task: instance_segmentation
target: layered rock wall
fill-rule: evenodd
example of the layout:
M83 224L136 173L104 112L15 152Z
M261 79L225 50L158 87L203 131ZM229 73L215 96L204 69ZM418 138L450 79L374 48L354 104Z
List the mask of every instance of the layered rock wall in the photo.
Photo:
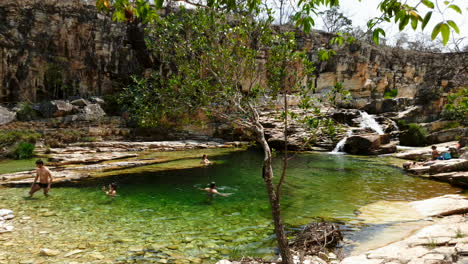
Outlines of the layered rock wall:
M109 93L118 87L118 78L142 70L131 47L126 40L126 29L124 25L113 23L110 19L98 14L95 7L86 1L80 0L1 0L0 5L0 103L62 98L72 95L100 95ZM448 92L468 86L468 53L447 54L422 53L356 42L339 49L337 55L327 62L317 64L318 77L316 81L319 92L326 92L337 82L343 82L344 86L351 91L354 98L350 106L354 108L363 108L371 112L386 112L385 105L395 108L395 103L386 104L381 101L386 91L396 90L398 98L406 98L397 102L408 105L419 104L425 106L419 110L418 115L439 114ZM312 56L329 41L332 35L321 32L314 32L308 35L299 35L298 44L309 49Z
M437 117L446 101L446 95L464 88L468 87L468 53L434 53L411 51L383 46L377 46L357 41L342 48L337 48L337 55L327 61L317 65L317 90L323 93L331 90L336 82L342 82L344 87L350 91L353 97L349 106L353 108L360 108L369 112L378 113L394 111L401 111L410 105L424 105L418 114L430 116L435 114L432 119ZM323 48L333 36L326 33L315 32L308 36L302 36L299 43L313 51ZM396 94L392 101L384 100L385 93L393 90Z
M120 76L124 76L136 71L139 67L131 50L126 43L126 31L123 25L114 23L109 19L98 14L95 7L91 5L86 1L74 0L59 1L55 0L1 0L0 5L0 103L11 103L21 101L38 101L44 99L62 98L74 95L84 96L109 93L117 86L116 81Z

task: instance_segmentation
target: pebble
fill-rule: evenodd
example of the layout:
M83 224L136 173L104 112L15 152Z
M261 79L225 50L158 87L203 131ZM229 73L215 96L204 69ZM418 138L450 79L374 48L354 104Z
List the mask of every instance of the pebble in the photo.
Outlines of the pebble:
M84 251L82 250L77 249L79 250L75 250L68 252L69 253L65 254L65 257L69 257L73 255L75 255L82 252Z
M41 249L39 254L43 256L56 256L60 254L60 251L56 250L49 249L45 248Z

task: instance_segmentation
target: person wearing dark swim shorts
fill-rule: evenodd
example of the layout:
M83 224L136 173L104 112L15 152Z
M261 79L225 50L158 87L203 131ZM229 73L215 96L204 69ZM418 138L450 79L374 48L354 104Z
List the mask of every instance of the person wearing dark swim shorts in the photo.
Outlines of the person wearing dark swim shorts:
M44 164L42 160L37 160L36 163L36 175L32 185L29 193L29 197L32 197L34 193L40 190L41 189L43 189L44 195L48 197L48 193L50 190L53 179L52 175L50 171Z

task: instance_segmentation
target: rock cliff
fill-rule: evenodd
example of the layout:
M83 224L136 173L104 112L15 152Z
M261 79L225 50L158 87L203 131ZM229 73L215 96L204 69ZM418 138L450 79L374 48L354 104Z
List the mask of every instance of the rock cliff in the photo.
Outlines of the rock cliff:
M118 79L144 69L139 63L133 48L127 40L127 29L124 25L116 23L98 13L90 1L70 0L63 1L53 0L1 0L0 5L0 103L62 98L74 95L82 96L107 94L118 88ZM468 85L468 53L447 54L422 53L356 42L339 49L337 55L327 62L317 64L318 76L316 81L319 92L326 92L338 81L351 91L354 99L347 107L364 109L371 113L394 112L400 111L411 105L422 105L408 115L417 116L420 120L409 120L421 122L429 121L437 118L445 101L446 94ZM332 35L321 32L314 32L308 35L299 35L298 44L314 51L325 46ZM384 100L384 94L391 91L396 98Z
M126 33L124 25L113 23L110 19L98 14L95 7L85 1L75 0L60 1L56 0L1 0L0 5L0 103L9 103L21 101L38 101L43 99L60 98L76 95L104 94L112 91L119 76L124 76L136 71L139 67L131 50L126 43Z

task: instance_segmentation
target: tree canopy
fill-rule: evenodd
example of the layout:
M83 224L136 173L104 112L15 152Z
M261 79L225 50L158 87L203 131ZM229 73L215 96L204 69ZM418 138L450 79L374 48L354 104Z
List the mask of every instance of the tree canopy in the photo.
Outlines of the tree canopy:
M234 12L256 15L266 10L262 7L267 4L264 0L154 0L153 4L151 0L96 0L96 4L98 9L105 12L111 12L114 20L119 21L137 21L143 23L152 23L158 16L157 10L169 4L179 3L183 5L205 8L209 8L217 11ZM379 8L380 16L370 19L367 24L368 30L372 32L374 41L378 43L380 36L385 36L385 30L378 26L382 22L389 22L397 24L400 31L409 26L414 30L418 28L425 29L434 13L444 14L448 10L452 10L462 15L462 9L456 4L457 0L446 1L438 0L420 0L414 1L412 5L408 1L392 0L380 0L378 8ZM295 12L292 17L296 25L308 33L314 25L321 7L334 8L340 6L340 0L299 0L293 3ZM445 46L450 38L451 31L458 33L460 32L458 25L452 20L442 16L442 18L432 29L431 37L433 40L440 35ZM271 8L267 8L267 12L275 12Z

